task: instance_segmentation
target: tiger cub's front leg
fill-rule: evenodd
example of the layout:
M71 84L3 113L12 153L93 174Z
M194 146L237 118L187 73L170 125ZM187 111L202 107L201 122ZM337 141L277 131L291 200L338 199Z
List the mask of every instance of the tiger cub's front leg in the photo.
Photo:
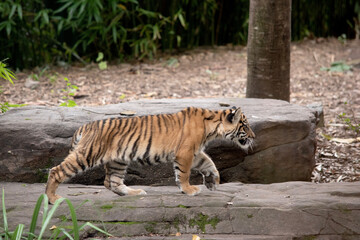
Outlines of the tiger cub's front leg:
M218 171L214 163L211 159L205 152L201 151L200 153L196 155L192 166L193 169L198 171L203 175L204 181L204 185L210 190L215 190L220 181L220 176Z
M128 166L125 162L119 161L111 161L106 164L105 167L106 174L104 182L104 186L108 189L121 196L126 195L143 195L147 193L144 190L140 189L133 189L129 187L128 187L124 184L124 180L126 172L126 170Z
M196 195L202 191L199 187L191 185L189 184L191 169L192 163L193 153L189 152L185 152L181 153L182 152L178 153L174 161L174 167L175 177L176 183L183 193L184 193L188 195Z

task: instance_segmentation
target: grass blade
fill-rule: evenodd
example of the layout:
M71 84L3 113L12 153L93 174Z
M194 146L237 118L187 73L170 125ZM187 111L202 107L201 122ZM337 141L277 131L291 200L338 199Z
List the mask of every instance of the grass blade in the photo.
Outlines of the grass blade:
M114 236L109 233L101 229L89 222L86 222L86 223L81 226L80 226L79 230L81 230L85 227L88 226L99 232L100 232L108 236L113 237L111 236Z
M53 215L59 206L65 199L66 198L59 198L61 199L57 199L54 204L50 211L49 211L47 215L45 215L45 209L44 211L44 215L45 221L44 219L43 224L38 237L38 240L40 240L45 232L49 223L52 218Z
M34 209L32 218L29 231L28 240L32 240L34 238L35 230L37 223L38 216L40 211L40 209L42 202L44 199L45 194L42 194L38 199ZM44 210L44 215L45 217L46 213ZM47 199L46 200L47 202Z
M73 224L74 235L74 239L78 240L79 238L79 230L78 226L76 213L73 205L70 200L66 199L65 200L69 207L70 211Z
M60 239L65 239L66 237L71 240L74 240L74 238L63 228L58 229L65 235Z
M24 224L19 224L16 228L11 238L11 240L20 240L22 238L22 234L24 229Z
M2 204L3 214L4 228L5 236L5 240L8 240L8 234L7 236L8 230L8 226L6 213L5 200L5 196L4 187L2 190Z

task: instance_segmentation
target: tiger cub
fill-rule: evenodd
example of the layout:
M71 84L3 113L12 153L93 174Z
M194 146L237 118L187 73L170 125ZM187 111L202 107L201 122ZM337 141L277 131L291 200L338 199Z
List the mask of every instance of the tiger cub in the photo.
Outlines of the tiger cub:
M208 189L214 190L220 179L219 173L214 163L204 151L206 144L214 139L221 138L231 140L242 148L246 149L251 145L255 135L240 108L236 108L218 111L190 107L177 113L131 117L127 118L114 118L92 122L81 126L75 133L72 139L72 146L69 154L60 165L53 167L50 171L45 191L51 204L61 197L55 193L60 183L85 170L100 165L105 165L106 175L104 183L105 187L119 195L131 195L146 194L145 190L128 188L124 183L126 169L131 162L137 162L142 165L150 165L172 161L175 174L176 182L182 192L193 196L200 192L200 188L189 184L189 180L191 169L197 170L204 176L204 183Z

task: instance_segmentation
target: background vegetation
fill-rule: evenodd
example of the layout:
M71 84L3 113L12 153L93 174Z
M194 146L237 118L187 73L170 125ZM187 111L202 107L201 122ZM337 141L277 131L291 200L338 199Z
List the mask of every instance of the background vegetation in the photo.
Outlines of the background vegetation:
M141 0L76 0L3 0L0 4L0 60L9 58L8 63L12 69L30 68L46 64L53 64L76 60L84 63L95 60L99 52L103 52L105 60L121 59L129 57L142 58L147 57L152 59L158 50L169 51L176 49L186 49L204 45L246 44L248 22L249 0ZM299 40L305 37L322 37L333 36L337 37L345 33L345 38L354 38L356 33L356 26L359 27L360 13L360 7L356 0L292 0L292 40Z

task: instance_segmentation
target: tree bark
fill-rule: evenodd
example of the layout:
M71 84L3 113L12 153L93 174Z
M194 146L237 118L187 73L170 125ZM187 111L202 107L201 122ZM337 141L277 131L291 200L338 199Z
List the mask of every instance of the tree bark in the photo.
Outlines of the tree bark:
M248 77L247 82L246 97L253 98L272 98L290 101L290 49L291 27L291 0L250 0L250 9L249 22L247 52L248 54L247 65Z

